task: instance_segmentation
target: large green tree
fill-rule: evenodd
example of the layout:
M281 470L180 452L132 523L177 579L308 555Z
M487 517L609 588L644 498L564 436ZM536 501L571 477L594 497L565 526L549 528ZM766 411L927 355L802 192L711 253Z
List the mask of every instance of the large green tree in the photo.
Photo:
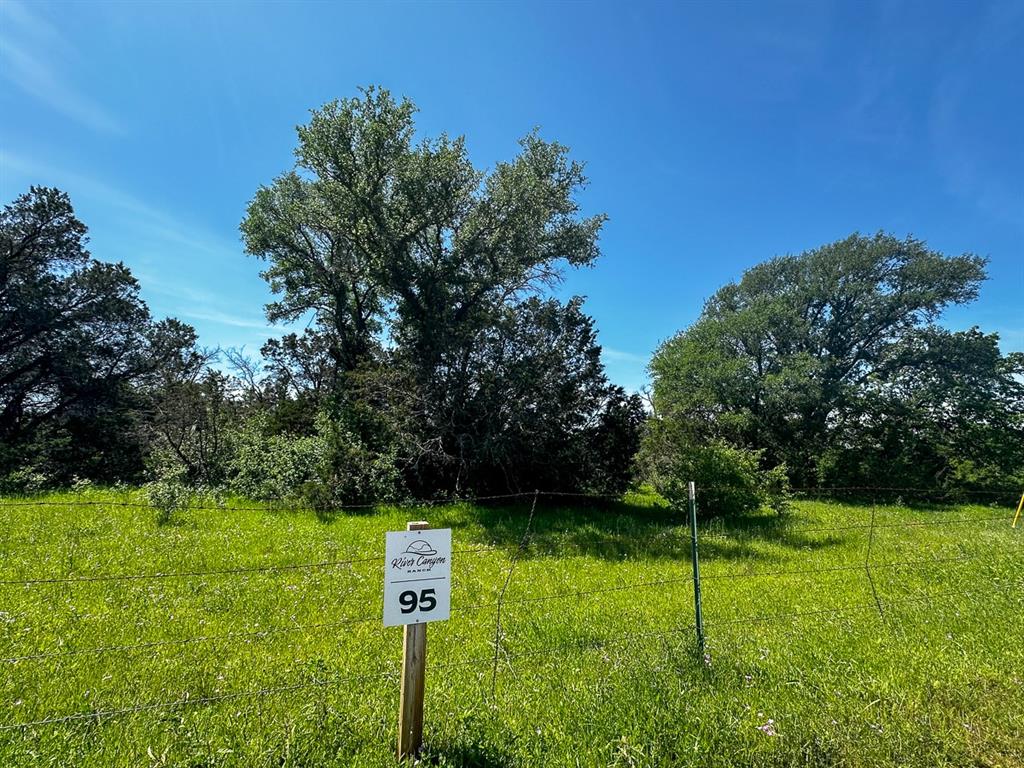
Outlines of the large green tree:
M256 193L241 228L249 252L269 261L264 275L279 298L267 308L271 320L294 320L310 312L331 336L331 353L340 369L354 370L384 336L409 346L422 366L434 366L456 338L469 336L490 323L508 301L559 279L559 264L590 265L598 255L597 238L604 216L579 218L575 195L586 182L581 165L568 159L567 148L532 134L521 140L522 152L511 162L499 162L489 174L473 168L462 137L414 141L414 106L407 99L397 103L387 91L370 87L360 97L332 102L314 113L308 125L299 128L296 167Z
M531 133L521 140L517 156L484 172L472 164L463 138L416 139L413 103L395 100L385 89L369 88L356 97L328 103L299 128L295 167L255 194L241 227L248 251L269 264L263 274L278 297L267 309L270 320L313 319L314 328L268 347L278 380L315 382L320 395L364 442L373 442L383 432L404 437L411 483L419 489L512 486L541 481L526 466L553 468L554 453L545 462L526 449L567 441L584 438L580 423L594 419L611 400L591 327L576 300L565 306L535 298L560 280L563 268L591 265L599 254L598 237L605 216L581 216L576 197L586 182L582 166L569 158L568 148ZM327 371L309 355L318 350L329 363Z
M952 332L932 326L918 329L890 347L834 429L831 442L819 460L819 472L825 483L909 487L941 487L950 491L993 490L1010 492L1024 483L1024 353L1001 354L997 334L985 334L976 328L963 332Z
M933 483L970 459L967 435L984 428L987 443L1020 442L1019 357L1000 357L994 336L948 333L934 326L945 307L973 301L985 276L985 259L969 254L948 256L930 249L920 240L881 233L871 236L856 235L798 255L771 259L748 270L739 282L725 286L709 299L696 323L661 346L651 363L654 407L660 418L679 421L693 441L720 439L732 445L760 451L764 465L785 464L796 483L896 480L880 469L897 456L917 469L912 480ZM923 449L931 458L924 464L911 457ZM1006 472L1008 452L1000 461Z
M174 320L154 322L138 294L138 284L124 265L96 261L86 249L86 227L76 218L68 196L55 188L33 187L4 208L0 218L0 476L31 466L59 481L76 474L108 480L123 479L141 470L144 449L140 420L144 404L138 393L162 365L183 355L195 341L193 329Z

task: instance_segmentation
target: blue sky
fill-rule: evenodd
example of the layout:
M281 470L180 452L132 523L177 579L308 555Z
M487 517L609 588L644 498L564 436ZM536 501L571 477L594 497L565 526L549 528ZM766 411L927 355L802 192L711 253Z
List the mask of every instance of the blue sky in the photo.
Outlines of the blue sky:
M197 327L203 345L243 346L254 354L270 333L261 310L268 298L257 261L243 254L237 227L256 188L291 166L296 127L314 107L375 82L418 103L420 132L464 134L475 162L484 168L515 155L517 139L536 126L586 162L591 184L581 198L586 212L609 214L596 267L568 274L561 293L586 295L612 379L632 389L643 385L646 360L658 343L695 320L706 296L762 259L827 243L856 231L914 234L945 253L975 252L990 257L990 278L978 303L948 312L948 325L999 331L1006 351L1024 348L1024 2L907 3L433 4L30 3L0 0L0 197L6 203L34 182L66 189L91 232L93 255L131 266L155 315L175 315Z

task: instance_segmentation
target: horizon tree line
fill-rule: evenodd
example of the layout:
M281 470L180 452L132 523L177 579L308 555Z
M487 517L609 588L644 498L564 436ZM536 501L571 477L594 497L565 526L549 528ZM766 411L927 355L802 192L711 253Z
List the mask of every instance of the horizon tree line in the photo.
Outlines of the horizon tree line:
M698 321L660 346L651 362L650 406L606 379L594 326L579 296L561 302L550 295L567 270L596 263L604 214L583 216L576 199L588 178L564 146L529 133L515 158L482 172L469 161L463 136L416 139L414 104L372 87L318 109L298 131L294 166L257 190L240 225L246 251L260 261L274 300L265 307L271 323L312 318L306 330L266 341L259 359L201 349L194 329L176 319L153 320L127 267L94 259L66 193L36 186L3 208L0 225L0 485L8 493L63 486L80 477L107 484L157 480L186 487L227 488L255 497L297 499L324 510L343 503L540 489L615 494L641 482L676 500L690 478L723 489L708 506L722 512L785 504L788 486L913 485L940 490L998 488L1024 483L1024 354L1001 354L995 333L947 331L937 323L944 308L973 301L985 276L985 260L973 255L945 256L913 238L855 235L799 255L769 259L710 296Z

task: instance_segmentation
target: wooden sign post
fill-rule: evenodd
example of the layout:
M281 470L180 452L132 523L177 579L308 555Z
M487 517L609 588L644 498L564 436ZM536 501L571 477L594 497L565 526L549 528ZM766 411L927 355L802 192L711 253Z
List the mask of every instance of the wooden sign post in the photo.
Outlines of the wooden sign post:
M403 654L403 662L400 697L399 730L397 757L402 760L409 756L417 755L422 745L423 717L423 707L425 687L425 673L427 630L426 622L419 624L408 624L404 626ZM429 529L429 524L425 522L410 522L407 526L408 531Z
M422 745L425 680L427 622L448 619L450 613L451 529L432 530L427 522L408 522L406 532L389 532L386 537L384 600L384 626L402 625L404 631L397 756L399 760L417 756Z

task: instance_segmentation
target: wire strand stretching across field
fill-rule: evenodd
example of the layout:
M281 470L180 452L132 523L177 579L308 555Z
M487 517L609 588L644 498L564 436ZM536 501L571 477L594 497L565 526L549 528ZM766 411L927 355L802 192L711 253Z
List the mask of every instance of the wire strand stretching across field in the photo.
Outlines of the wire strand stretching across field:
M392 678L397 679L398 673L393 671L373 674L340 677L286 685L226 693L194 698L187 697L173 701L157 702L114 709L75 713L20 723L11 723L0 725L0 731L9 731L84 720L111 718L153 710L170 711L184 707L203 706L241 698L257 698L304 689L321 687L343 683Z
M897 523L877 523L873 525L869 523L844 525L840 526L825 526L807 525L793 526L782 524L777 531L781 534L793 532L826 532L850 530L867 530L872 528L881 529L925 527L962 524L970 523L1009 522L1011 518L1006 515L997 516L914 521Z
M994 516L942 519L889 523L876 523L873 528L882 529L913 528L952 525L1012 522L1012 515L1002 515ZM869 530L873 526L869 523L857 523L837 526L801 525L790 525L782 518L772 531L782 535L793 533L835 532L853 530ZM658 523L665 527L661 531L641 537L625 534L631 544L663 543L671 541L678 528L685 524L669 518L659 518ZM462 550L455 550L452 554L472 554L507 550L511 547L495 542ZM8 543L15 543L27 546L50 546L39 542L30 542L23 540L8 540ZM716 527L710 528L704 524L702 532L706 535L723 532ZM571 529L555 532L560 535L572 533ZM775 526L774 521L770 521L769 526Z
M595 650L605 647L620 644L631 640L654 637L666 637L692 631L694 627L693 623L669 629L645 632L635 632L623 633L607 638L582 639L545 647L510 653L506 654L506 658L510 660L554 654L566 650Z
M691 577L680 577L642 582L635 582L619 585L588 590L568 591L551 593L535 596L502 601L502 605L518 605L614 592L635 590L644 588L691 581ZM499 602L495 601L451 608L453 613L480 610L497 606Z
M121 652L175 645L184 645L244 638L262 638L275 635L293 633L308 630L333 628L350 625L380 621L380 616L374 616L346 619L342 620L253 630L238 631L126 644L118 644L60 651L52 651L5 658L0 658L0 663L14 663L63 657L85 655L103 655L108 653Z
M512 578L518 560L528 543L537 503L537 495L535 494L534 499L520 544L510 563L504 583L497 599L495 628L494 651L492 674L491 697L495 695L498 664L500 649L502 608L503 600Z
M253 566L243 566L218 569L125 574L98 574L79 576L51 577L13 580L0 580L0 586L21 586L39 584L60 584L90 582L151 580L177 578L186 578L268 572L328 568L349 565L364 562L378 561L380 557L367 557L292 564L272 564Z
M1014 489L997 490L979 489L975 490L958 488L954 490L946 489L898 486L820 486L818 487L791 488L792 493L820 493L843 492L885 492L924 493L949 496L959 493L966 495L980 495L997 496L1018 493Z
M437 497L430 499L389 500L360 503L334 505L327 512L385 507L404 508L438 506L536 497L557 498L574 498L616 501L624 499L622 494L602 494L562 491L533 491L463 497ZM793 494L864 493L868 492L885 493L905 493L928 494L939 497L952 498L955 494L997 497L1018 494L1018 489L995 490L981 489L974 490L960 489L954 491L933 488L888 486L821 486L790 488ZM116 507L142 509L155 509L148 502L108 500L82 499L63 501L44 499L31 499L22 501L0 500L0 508L18 507L81 506ZM255 511L278 512L310 512L312 508L269 502L258 506L234 506L227 504L206 504L190 506L186 509L200 511ZM703 493L718 491L749 491L744 486L698 486L698 491Z
M892 606L924 602L952 597L973 597L972 593L964 590L950 590L926 594L915 594L883 599L884 606ZM806 615L825 616L829 613L838 616L842 614L866 612L873 612L877 609L873 603L863 603L840 609L827 609L827 613L813 612L802 612L778 614L783 618L796 618ZM794 624L787 628L773 631L786 635L797 634L806 634L808 628ZM1010 597L1013 593L994 591L989 596L996 597ZM769 623L774 617L756 617L755 623ZM742 621L724 620L715 623L722 624L738 624ZM889 621L894 620L890 611Z
M232 567L219 569L117 574L96 574L77 576L45 577L26 579L16 579L0 580L0 586L19 586L119 581L134 581L231 575L254 573L323 569L370 562L382 562L383 554L365 557L290 564L270 564ZM453 554L467 554L496 551L500 547L489 546L457 550Z
M878 610L874 603L860 604L835 608L817 609L805 611L797 611L734 619L713 619L713 625L727 625L763 623L810 616L833 615L854 611L866 611ZM968 594L963 591L948 591L924 595L883 600L884 605L892 605L924 601L938 598Z
M860 571L864 570L864 564L807 569L796 569L773 571L757 571L746 573L733 573L702 575L702 580L734 579L770 577L794 575L806 575L822 573ZM902 566L915 567L968 561L978 559L978 555L966 555L946 558L931 558L903 561L890 561L871 565L872 569L895 568Z

